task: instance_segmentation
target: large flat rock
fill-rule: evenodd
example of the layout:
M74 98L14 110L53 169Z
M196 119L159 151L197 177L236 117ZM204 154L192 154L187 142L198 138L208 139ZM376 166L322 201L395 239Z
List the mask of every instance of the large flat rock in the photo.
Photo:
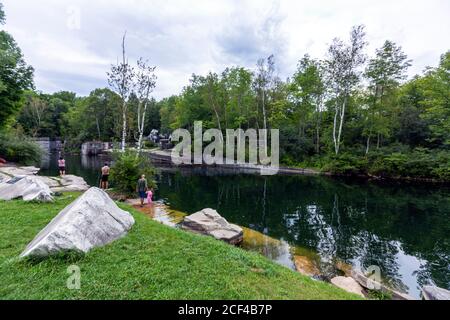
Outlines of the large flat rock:
M434 286L424 286L422 289L422 295L425 300L450 300L450 291L445 289Z
M40 169L36 167L30 166L19 167L13 166L3 166L1 167L0 168L0 172L1 172L10 176L25 176L34 175L38 173Z
M20 176L9 179L5 182L0 183L0 200L11 200L21 198L25 201L32 201L49 202L53 201L52 192L47 184L41 181L38 177L34 176Z
M238 226L227 222L227 220L222 217L215 210L207 208L186 217L181 224L182 229L191 231L197 233L211 236L217 239L233 244L237 244L243 241L243 230Z
M64 209L45 227L25 249L22 253L20 257L35 256L46 256L63 251L74 250L84 252L88 252L91 248L103 246L111 242L124 236L134 223L134 218L127 212L119 208L111 198L102 190L94 187L90 189Z
M350 277L336 276L338 277L335 277L330 280L332 284L348 292L356 294L362 297L364 297L363 288L357 281Z

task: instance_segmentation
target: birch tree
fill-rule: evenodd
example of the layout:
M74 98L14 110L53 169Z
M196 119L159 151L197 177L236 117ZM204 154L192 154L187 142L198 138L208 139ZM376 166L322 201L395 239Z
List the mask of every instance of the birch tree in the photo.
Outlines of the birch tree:
M137 70L135 76L135 85L136 95L138 99L137 117L139 137L138 140L138 156L140 153L142 148L143 138L145 123L145 119L149 101L149 97L156 85L156 80L157 78L154 72L155 72L156 66L149 66L147 61L144 61L141 57L137 62Z
M364 63L366 58L363 52L366 45L365 38L364 26L360 25L352 28L349 45L338 39L334 39L328 50L328 56L325 62L326 66L326 75L328 88L335 102L334 102L333 137L335 155L339 154L346 109L350 94L359 83L361 76L360 68Z
M108 82L111 88L120 96L122 103L121 109L122 115L122 138L121 149L123 153L125 150L127 134L127 120L128 102L130 95L133 91L133 86L134 70L132 66L128 63L128 59L126 55L125 42L126 36L126 32L122 39L122 61L117 61L116 65L111 65L111 71L107 73L108 78Z
M258 98L260 103L263 116L263 129L268 129L267 119L268 117L267 112L268 92L273 82L273 76L275 69L275 60L273 55L271 55L267 58L267 62L265 59L259 59L257 63L257 69L256 76L254 84L255 91L257 92Z

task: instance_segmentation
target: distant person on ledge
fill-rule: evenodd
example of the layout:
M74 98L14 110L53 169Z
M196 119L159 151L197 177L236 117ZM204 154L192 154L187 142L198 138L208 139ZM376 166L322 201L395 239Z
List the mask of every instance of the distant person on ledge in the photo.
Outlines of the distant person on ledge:
M101 177L100 188L105 190L108 189L108 180L110 172L110 168L106 162L103 167L101 169Z
M61 155L58 161L59 172L60 176L66 175L65 174L65 160Z
M145 175L142 175L137 184L137 192L139 196L141 205L141 207L143 207L145 199L147 198L147 194L148 188L147 180L145 179Z

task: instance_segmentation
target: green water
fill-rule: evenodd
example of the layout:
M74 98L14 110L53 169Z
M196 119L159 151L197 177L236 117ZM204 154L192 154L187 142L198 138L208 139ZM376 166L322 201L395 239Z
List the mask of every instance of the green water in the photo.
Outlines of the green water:
M354 266L366 268L372 265L380 267L382 278L393 287L419 298L419 287L431 283L450 290L450 188L399 184L382 185L359 181L346 181L323 177L297 176L274 176L266 177L234 174L226 175L222 172L211 170L206 172L185 170L177 173L163 171L158 177L159 187L156 193L156 199L163 200L176 210L192 213L206 207L214 208L229 221L250 228L299 248L317 253L322 273L334 275L333 261L337 258ZM92 185L98 178L98 168L104 163L104 158L88 158L72 157L67 159L69 173L81 175ZM56 164L51 162L50 169L44 170L44 174L57 171Z

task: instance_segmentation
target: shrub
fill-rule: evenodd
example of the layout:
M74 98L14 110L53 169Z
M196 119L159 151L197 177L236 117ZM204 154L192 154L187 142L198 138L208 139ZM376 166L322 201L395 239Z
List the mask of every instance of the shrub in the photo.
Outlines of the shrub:
M365 158L354 154L349 152L345 152L338 155L332 155L328 157L322 167L322 170L336 174L353 175L366 173L368 165L368 160Z
M156 183L154 180L155 170L149 159L142 155L138 156L136 152L132 151L125 151L127 152L114 154L114 161L110 171L111 183L114 188L118 191L128 195L133 194L136 189L137 182L141 175L145 173L149 187L156 188Z
M25 136L20 134L6 133L0 133L0 157L1 157L8 161L26 165L35 165L40 163L42 154L42 150L39 145Z
M154 143L154 142L149 140L145 140L143 143L143 148L146 149L152 149L158 147L158 144Z

